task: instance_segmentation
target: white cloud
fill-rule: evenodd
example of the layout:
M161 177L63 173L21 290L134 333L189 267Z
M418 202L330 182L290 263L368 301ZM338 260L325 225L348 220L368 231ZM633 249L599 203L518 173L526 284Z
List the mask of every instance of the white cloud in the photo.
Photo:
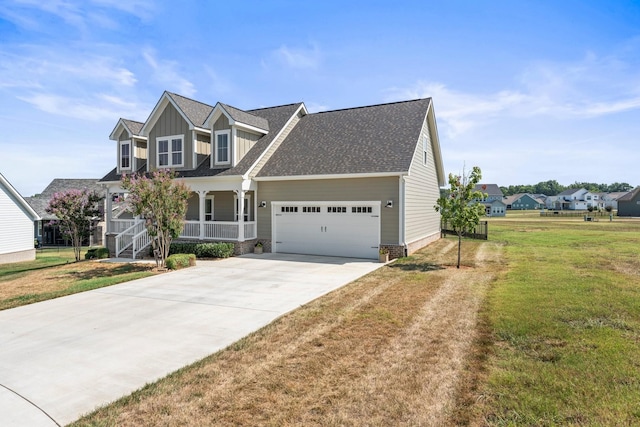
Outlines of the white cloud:
M96 94L92 96L82 98L76 97L70 97L47 93L34 93L26 96L18 96L19 99L32 105L39 110L52 114L84 120L94 121L105 120L114 120L118 117L142 117L146 110L133 103L124 101L122 99L106 94Z
M315 69L319 67L322 59L322 53L317 45L313 44L310 48L293 48L283 45L272 53L273 57L282 64L291 68L300 69Z
M152 70L152 79L168 90L176 92L187 97L193 97L197 91L194 84L180 74L180 65L177 61L157 60L155 52L151 49L147 49L142 52L143 57Z
M154 10L154 3L150 0L93 0L89 1L51 0L14 0L5 2L0 8L0 14L17 25L33 31L49 31L45 20L39 20L32 17L35 10L40 12L55 16L71 27L75 27L83 32L88 32L95 26L112 30L118 28L118 19L111 16L113 11L129 14L145 21L150 18Z
M532 65L522 73L519 80L520 86L491 93L468 92L452 89L441 83L420 81L410 87L402 88L393 88L388 91L390 100L432 97L438 117L443 123L442 129L450 138L470 131L477 127L492 124L495 120L508 118L523 119L535 117L550 117L562 120L586 119L633 110L640 109L640 75L627 64L614 57L598 58L589 52L581 62L563 64L541 63Z

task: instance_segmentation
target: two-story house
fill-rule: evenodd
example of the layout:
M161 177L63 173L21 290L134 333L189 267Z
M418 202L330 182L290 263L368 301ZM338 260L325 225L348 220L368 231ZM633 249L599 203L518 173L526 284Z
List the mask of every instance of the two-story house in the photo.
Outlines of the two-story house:
M485 215L491 217L504 217L506 214L506 204L503 200L503 193L497 184L477 184L474 189L475 191L479 191L486 195L485 199L478 201L485 206Z
M430 98L315 113L309 113L303 103L248 110L242 110L219 102L213 106L165 91L145 123L120 119L109 137L117 143L117 166L100 181L107 187L107 213L111 216L113 195L123 193L120 182L123 173L143 173L165 168L173 169L192 191L181 239L201 241L228 241L235 243L236 253L249 253L257 241L263 242L265 251L370 258L376 258L380 248L388 248L393 258L411 253L440 237L440 217L433 209L445 180L433 104ZM138 219L125 219L109 216L107 230L107 245L116 256L128 249L138 254L147 243L143 222Z
M572 188L564 191L558 194L552 206L552 209L561 210L569 209L570 210L587 210L589 203L593 204L593 200L585 200L588 190L583 188L579 189Z
M528 210L539 209L544 208L545 204L543 200L541 200L533 195L525 193L519 193L509 196L507 196L504 200L507 209L514 210Z

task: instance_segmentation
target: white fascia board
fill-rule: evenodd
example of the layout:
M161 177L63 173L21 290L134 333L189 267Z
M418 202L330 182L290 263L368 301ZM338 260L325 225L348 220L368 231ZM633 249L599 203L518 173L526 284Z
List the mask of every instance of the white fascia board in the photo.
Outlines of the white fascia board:
M340 174L314 175L279 176L269 177L254 177L254 181L284 181L307 180L343 179L364 178L389 177L407 176L408 172L384 172L382 173L362 173Z
M32 217L32 221L40 220L40 217L35 211L26 201L20 194L9 182L0 172L0 182L18 202Z
M231 126L235 126L241 130L246 130L251 131L265 135L269 133L269 131L265 129L263 129L243 123L231 120L230 121Z
M444 187L446 184L446 180L440 144L435 117L435 114L433 104L433 99L431 99L427 112L426 120L428 120L429 128L434 155L434 160L435 160L438 183L440 187Z
M219 102L217 102L213 109L209 114L205 120L204 122L204 126L211 128L220 115L223 114L230 120L231 120L230 116L228 114L222 107Z
M131 134L129 130L124 123L122 119L123 118L120 118L109 136L109 140L117 141L118 135L121 131L121 127L122 128L126 129L129 134L130 137L132 135Z
M307 116L308 112L303 102L300 107L296 110L282 127L278 133L273 139L269 145L260 155L252 165L248 168L246 173L242 176L244 176L246 180L256 166L262 159L270 149L273 145L280 137L281 135L291 122L301 111L305 113L303 114Z
M203 128L195 126L194 125L193 130L203 133L211 135L211 129Z

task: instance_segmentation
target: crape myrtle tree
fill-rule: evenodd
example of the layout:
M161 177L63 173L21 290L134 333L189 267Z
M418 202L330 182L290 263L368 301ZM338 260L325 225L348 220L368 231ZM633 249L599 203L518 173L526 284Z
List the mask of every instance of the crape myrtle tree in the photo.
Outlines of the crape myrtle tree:
M179 236L182 231L190 190L184 182L175 180L175 172L167 170L156 170L149 176L135 174L122 176L122 188L128 191L127 203L131 212L135 215L144 218L147 230L149 234L156 262L159 267L164 268L167 256L168 258L171 241Z
M437 200L437 204L434 208L436 212L440 212L444 223L450 225L456 233L458 237L458 245L457 268L460 268L461 256L461 241L464 234L472 230L478 225L481 216L485 215L485 207L479 202L487 196L480 191L475 190L475 186L478 184L482 177L480 168L475 166L468 176L463 170L462 175L449 174L448 180L450 187L448 191Z
M82 243L86 237L91 234L94 221L102 216L101 207L103 197L94 191L90 191L86 190L71 190L55 193L46 208L46 212L55 216L57 220L50 221L52 225L58 225L60 230L65 237L69 239L73 248L76 261L80 261L80 254Z

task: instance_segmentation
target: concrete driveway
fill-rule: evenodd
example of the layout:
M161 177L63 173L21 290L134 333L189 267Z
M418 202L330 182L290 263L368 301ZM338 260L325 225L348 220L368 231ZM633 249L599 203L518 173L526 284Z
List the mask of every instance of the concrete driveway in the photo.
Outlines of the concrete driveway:
M279 254L244 255L220 261L199 261L196 267L0 312L0 426L47 426L64 425L95 409L223 348L288 312L383 265L369 260Z

